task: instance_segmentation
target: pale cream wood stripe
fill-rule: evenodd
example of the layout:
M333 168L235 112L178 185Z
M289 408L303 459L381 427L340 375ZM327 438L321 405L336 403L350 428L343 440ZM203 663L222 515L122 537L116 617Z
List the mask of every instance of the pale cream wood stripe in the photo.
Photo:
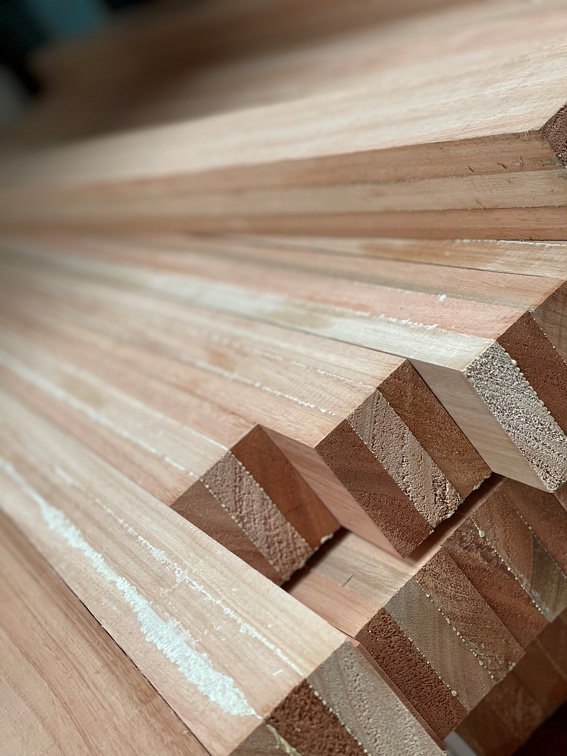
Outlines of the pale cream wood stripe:
M567 295L567 245L558 243L486 241L445 241L433 243L422 240L369 239L291 238L261 238L243 237L236 239L199 237L199 245L213 250L273 264L297 265L306 270L390 286L402 287L438 295L443 301L448 297L457 297L473 301L520 308L530 312L531 316L540 326L553 346L567 359L566 299Z
M361 258L361 267L364 260L376 260L392 262L397 265L401 262L427 266L431 265L478 271L495 272L517 276L544 277L564 281L567 277L567 243L562 242L458 239L452 240L353 238L291 236L279 237L269 236L233 237L233 241L247 246L253 245L261 249L271 248L333 254L340 259L345 255ZM336 261L330 260L329 265L334 266Z
M446 240L432 244L426 240L392 239L359 240L322 237L236 237L199 235L193 237L196 249L227 257L258 262L269 267L299 268L303 271L399 289L432 294L445 299L458 298L515 309L531 310L553 295L567 280L567 262L558 263L554 275L545 262L544 245L532 242L532 259L526 259L527 248L508 242L470 242ZM512 261L509 270L502 271L484 268L483 249L498 258L500 249L507 244L517 252L518 263L516 272ZM188 238L167 234L167 245L182 250ZM140 244L144 244L144 237L134 236ZM541 272L537 261L541 255ZM132 237L123 240L132 243ZM478 266L475 259L478 250Z

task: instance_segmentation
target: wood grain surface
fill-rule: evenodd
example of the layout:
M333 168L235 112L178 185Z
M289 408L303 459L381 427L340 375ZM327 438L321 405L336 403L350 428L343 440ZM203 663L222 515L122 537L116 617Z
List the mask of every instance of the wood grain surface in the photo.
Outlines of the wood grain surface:
M279 584L289 577L339 525L268 436L255 426L205 400L156 381L119 363L113 343L99 344L95 340L18 326L10 328L4 319L0 342L0 374L4 388L15 393L98 453L150 493L194 523L261 572ZM278 483L286 478L285 487Z
M288 457L341 524L384 546L408 553L489 474L485 463L410 365L394 357L300 333L295 333L235 316L157 300L152 295L98 284L92 280L59 272L5 266L4 313L27 321L27 330L68 360L73 351L61 351L61 338L85 351L80 342L116 355L137 369L219 404L260 426ZM397 513L401 506L407 514L402 520ZM246 464L240 443L239 458ZM144 357L141 347L154 355Z
M462 507L443 536L443 548L455 561L520 644L526 648L547 625L565 609L565 573L553 557L554 543L542 529L538 529L541 541L520 513L534 502L529 487L516 488L517 484L507 480L496 480L471 500L469 507ZM526 499L518 505L521 496Z
M349 533L331 543L287 586L291 594L363 644L439 736L444 737L487 696L494 686L505 680L540 634L549 632L548 645L555 641L562 648L556 631L548 630L567 609L566 572L554 558L567 523L567 517L555 497L515 482L496 478L488 482L406 560L401 560ZM563 688L553 674L549 681L550 696Z
M350 534L328 545L311 566L292 581L288 589L294 596L346 633L360 641L440 737L445 737L523 655L524 651L499 617L443 548L443 540L435 539L409 564Z
M278 269L278 276L266 274L277 269L226 254L212 255L209 249L200 249L198 240L156 238L152 241L86 239L80 245L68 236L68 249L63 253L61 236L48 248L44 237L29 257L35 261L48 254L54 266L103 279L109 283L157 293L161 297L253 319L391 353L408 358L493 470L536 487L553 490L561 485L567 473L565 449L567 444L565 433L516 363L497 340L526 314L521 308L475 302L474 307L466 300L387 287L295 269ZM539 341L543 351L557 356L542 332ZM20 255L26 250L26 241L19 244Z
M402 26L392 36L389 54L380 55L376 37L367 32L366 46L356 39L329 45L318 64L280 61L288 75L280 96L271 93L279 65L260 64L269 81L256 81L253 72L230 83L226 106L210 104L211 115L196 118L169 110L174 123L112 135L16 157L11 150L3 163L2 224L13 226L133 227L264 233L434 236L564 239L560 211L567 201L564 178L565 140L565 99L561 71L564 66L567 17L559 4L551 1L537 9L525 4L489 4L496 9L486 19L474 4L460 12L442 13L415 31L410 20L406 35ZM340 60L355 57L360 48L360 58L339 78ZM138 127L144 116L139 112L129 124ZM215 90L214 77L201 88Z
M0 517L0 562L2 611L0 617L3 675L1 680L3 748L5 754L58 752L64 754L106 752L136 754L167 749L168 753L204 756L208 753L84 606L3 513Z
M348 639L166 506L135 485L99 457L39 417L14 398L2 392L2 509L15 521L41 553L211 754L290 751L325 753L327 737L348 754L380 749L385 753L438 753L440 749L368 660ZM306 718L313 724L310 728L300 728ZM374 700L371 714L366 701Z
M44 96L0 136L0 614L2 749L6 754L171 752L202 756L425 756L470 749L479 756L511 756L567 697L567 56L567 9L563 0L402 0L394 5L378 0L222 0L189 8L145 8L91 37L41 51L30 64L46 84Z
M458 734L481 756L492 754L512 754L532 733L567 697L567 680L566 653L567 633L564 613L548 626L529 646L524 656L506 678L496 686L491 692L467 717L457 728Z

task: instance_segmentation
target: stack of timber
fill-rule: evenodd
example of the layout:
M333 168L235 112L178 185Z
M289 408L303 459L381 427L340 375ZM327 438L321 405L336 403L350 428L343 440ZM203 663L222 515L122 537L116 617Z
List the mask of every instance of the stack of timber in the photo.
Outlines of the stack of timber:
M416 716L405 706L363 651L350 640L134 483L107 462L45 420L14 397L2 392L0 398L2 415L0 476L3 491L2 508L55 570L108 635L117 643L168 706L167 732L172 741L181 739L184 753L205 754L338 753L436 754L440 749ZM41 695L41 685L54 685L49 646L58 640L50 635L48 649L32 647L33 636L25 639L27 676L33 680L31 692L26 692L23 665L3 682L10 715L29 708ZM27 607L20 593L21 580L14 586L2 582L10 601L19 605L2 619L8 626L2 641L9 651L19 647L22 629L33 633L33 625L11 625ZM26 749L26 729L18 726L16 753ZM61 692L52 703L60 718L66 699ZM94 700L100 699L103 679L92 682ZM48 715L48 703L38 700L41 720ZM45 611L53 624L58 615L48 602ZM34 670L34 657L45 655L45 664ZM49 741L48 731L39 736Z
M396 355L409 360L494 472L552 491L567 481L567 417L566 412L567 364L553 342L561 344L565 333L555 322L564 305L567 271L560 278L505 276L496 273L470 272L468 281L441 266L417 270L408 263L391 263L392 274L383 263L359 265L352 256L313 254L241 244L239 240L198 237L157 237L79 240L42 236L35 245L14 239L13 247L31 267L50 263L57 269L100 279L106 283L241 316ZM445 292L445 279L454 292Z
M512 671L523 661L539 635L567 609L567 580L565 484L554 494L510 478L490 477L488 467L408 361L322 334L288 330L239 307L247 297L201 299L184 271L198 265L202 283L219 268L226 280L241 283L254 270L256 289L247 298L255 304L263 268L268 289L274 280L291 291L306 274L314 279L309 291L319 298L328 281L354 292L356 285L396 295L407 309L425 293L443 305L449 297L437 294L441 280L456 306L504 308L515 318L505 334L521 329L514 354L527 375L539 379L522 347L525 333L537 333L541 371L550 378L535 385L550 406L559 406L561 350L565 266L557 257L534 269L533 246L517 245L518 270L523 252L531 271L514 274L470 268L465 279L452 278L450 266L394 259L394 247L411 253L415 242L383 241L384 255L332 250L310 252L305 241L207 237L146 239L47 234L3 239L0 352L5 439L13 444L16 427L38 444L36 425L59 426L77 447L89 447L135 484L199 527L275 582L286 580L341 523L354 532L334 538L287 586L288 593L365 650L407 710L415 713L434 738L444 738L457 726L464 728L510 684ZM428 511L427 527L418 531L407 514ZM492 390L495 396L506 384L501 379ZM13 459L7 456L6 469L13 472ZM77 487L69 471L62 478ZM288 327L305 328L299 318Z
M563 613L543 631L528 648L525 655L510 674L483 699L458 727L455 733L480 756L513 754L533 732L567 697L567 614Z
M258 104L251 95L240 104L236 95L225 112L58 145L24 154L5 150L0 188L3 227L109 227L233 232L452 237L565 239L567 129L564 72L567 61L567 12L558 0L537 3L492 4L487 19L476 4L434 16L408 33L402 23L391 49L377 45L371 34L361 50L372 50L359 61L357 37L344 47L333 37L323 57L333 69L320 85L319 64L306 71L297 63L286 70L283 94L263 105L262 89L271 89L271 79L279 77L278 64L259 85ZM344 79L334 77L335 43L340 47L336 59L354 58ZM239 90L238 80L229 90Z
M461 510L404 564L352 534L332 543L305 572L297 576L289 586L290 593L360 643L383 668L438 735L443 738L490 693L496 685L505 686L511 670L524 658L528 645L567 609L567 559L563 545L567 534L567 514L555 497L509 480L496 478L484 486Z
M511 755L567 697L567 98L565 92L567 11L560 0L401 1L219 0L153 23L152 13L85 42L43 55L38 64L57 83L49 97L0 145L0 527L2 698L7 752L187 753L202 756L406 756Z
M18 386L29 396L29 388L22 388L34 350L40 353L42 344L58 355L54 360L72 360L108 379L118 357L128 365L119 385L128 392L128 369L148 374L192 393L182 410L188 417L200 409L199 401L211 398L255 424L256 457L240 445L234 447L241 461L254 473L258 465L265 471L261 486L277 495L286 472L279 476L268 458L272 444L286 456L343 526L403 555L411 552L490 473L486 464L409 363L386 354L291 333L270 326L163 301L96 283L96 260L82 276L53 272L48 265L53 259L41 239L29 249L43 248L42 258L27 258L21 243L4 245L20 253L2 256L2 318L6 333L17 328L31 346L18 348L18 337L1 341L3 350L12 348L12 361L2 360ZM322 514L306 501L306 514L321 541ZM50 411L54 411L52 400L65 380L54 375L55 386L44 396ZM291 492L291 481L285 480L296 509L300 506L299 492ZM46 377L41 367L36 366L35 386ZM101 402L91 401L91 414Z

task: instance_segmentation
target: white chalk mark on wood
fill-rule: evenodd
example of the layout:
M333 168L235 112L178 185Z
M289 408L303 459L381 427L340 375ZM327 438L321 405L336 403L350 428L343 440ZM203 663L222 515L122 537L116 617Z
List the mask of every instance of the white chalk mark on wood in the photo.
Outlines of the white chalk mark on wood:
M147 642L153 645L172 663L177 667L186 680L226 713L235 716L259 716L249 704L242 691L236 687L232 678L213 668L206 653L196 651L191 645L191 634L173 617L165 619L158 614L132 584L113 570L104 557L87 542L78 528L57 508L49 503L22 478L9 462L0 459L0 467L22 490L32 500L36 503L47 526L72 548L81 552L91 563L98 574L117 588L136 615L142 632Z

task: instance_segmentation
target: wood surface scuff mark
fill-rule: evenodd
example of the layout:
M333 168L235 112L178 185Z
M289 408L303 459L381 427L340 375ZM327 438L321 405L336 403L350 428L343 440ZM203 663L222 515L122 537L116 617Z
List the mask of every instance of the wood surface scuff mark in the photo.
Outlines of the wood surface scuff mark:
M9 462L0 458L0 467L37 506L48 528L62 539L68 546L82 553L101 577L120 591L135 614L146 641L159 650L168 661L175 665L188 682L227 714L235 716L259 716L248 702L242 691L236 687L232 678L213 668L206 652L198 652L191 646L192 636L174 616L164 620L152 607L149 601L125 578L116 573L100 553L87 542L78 528L56 507L50 504L22 478Z
M171 558L161 549L152 544L106 504L96 496L93 501L99 506L119 524L145 549L149 551L152 557L161 564L174 573L175 579L175 585L186 584L193 590L200 594L207 601L219 607L224 614L232 619L238 624L240 633L249 635L257 640L274 653L289 667L297 674L302 676L303 672L293 661L286 657L280 649L263 635L254 627L242 619L235 610L228 606L220 599L215 597L202 585L193 578L187 571ZM67 482L74 485L86 494L81 484L70 476L68 472L57 466L57 474L63 474ZM236 586L233 590L237 590Z

